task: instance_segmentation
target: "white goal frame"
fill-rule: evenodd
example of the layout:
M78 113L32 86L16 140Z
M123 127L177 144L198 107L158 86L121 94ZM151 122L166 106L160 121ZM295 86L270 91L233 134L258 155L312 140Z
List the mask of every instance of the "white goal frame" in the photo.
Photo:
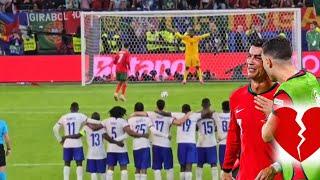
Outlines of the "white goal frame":
M86 50L85 39L85 16L89 15L100 16L122 16L133 17L137 16L150 17L166 17L170 16L181 17L187 15L191 17L196 16L211 16L232 15L236 15L257 14L263 12L263 13L274 12L289 12L294 13L295 27L292 31L295 35L293 38L295 38L295 43L297 43L293 45L297 51L296 54L296 64L297 68L301 69L302 65L301 30L301 13L300 9L296 8L278 8L274 9L244 9L210 10L189 10L183 11L179 10L171 11L132 11L110 12L92 12L84 11L80 13L81 31L81 82L82 86L86 86L86 79L85 75L86 69L85 70L86 60L86 55L85 48Z

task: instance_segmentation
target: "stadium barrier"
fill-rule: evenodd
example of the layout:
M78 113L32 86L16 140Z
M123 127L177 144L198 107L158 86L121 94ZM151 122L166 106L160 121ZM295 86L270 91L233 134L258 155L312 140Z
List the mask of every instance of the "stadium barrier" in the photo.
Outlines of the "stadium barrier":
M0 60L0 83L12 82L81 82L81 59L79 55L72 55L70 56L2 56ZM144 54L139 54L137 55L133 55L131 61L131 68L130 75L134 76L138 70L141 77L145 71L149 74L154 69L156 73L156 80L161 80L159 75L163 75L163 79L169 79L164 74L165 70L169 68L173 76L176 71L180 74L184 66L183 54L176 54L165 59L158 59L165 56L157 54L145 56ZM229 78L231 81L233 73L240 73L239 70L244 76L246 73L244 64L247 53L235 53L207 54L205 53L201 55L201 61L210 61L210 63L202 63L205 64L210 64L210 66L204 67L204 73L208 70L215 73L211 77L212 80L219 80L219 78ZM107 56L96 56L94 62L94 75L108 80L112 80L114 73L114 66L111 62L111 57ZM320 52L303 52L303 66L309 71L315 74L320 79ZM220 56L229 57L223 61L218 60ZM216 69L214 65L218 65L223 68Z

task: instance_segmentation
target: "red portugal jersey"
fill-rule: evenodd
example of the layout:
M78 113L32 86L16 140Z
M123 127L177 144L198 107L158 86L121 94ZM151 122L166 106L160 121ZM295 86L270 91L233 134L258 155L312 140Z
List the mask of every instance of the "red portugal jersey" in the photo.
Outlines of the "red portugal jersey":
M240 88L233 93L230 98L230 108L231 112L229 129L228 132L225 156L223 167L225 172L231 171L238 157L240 160L240 167L237 179L240 180L251 180L255 179L259 172L263 169L276 162L276 151L275 146L271 143L266 143L263 141L261 132L263 124L267 117L264 113L255 108L254 98L257 94L252 91L250 85L245 86ZM278 84L274 84L266 93L259 94L269 99L273 99L273 96L277 89ZM282 179L279 175L274 179Z
M119 73L127 73L130 68L130 52L125 50L121 50L116 56L114 60L114 64L116 64L116 72Z

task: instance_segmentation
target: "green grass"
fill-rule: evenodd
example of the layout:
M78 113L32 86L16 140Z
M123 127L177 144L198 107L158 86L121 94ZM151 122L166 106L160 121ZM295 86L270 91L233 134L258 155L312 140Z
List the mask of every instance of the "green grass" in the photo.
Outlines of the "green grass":
M13 145L12 155L7 159L8 163L8 179L13 180L54 180L63 179L62 172L63 168L62 153L62 147L55 139L52 132L52 128L61 115L67 113L71 102L76 101L80 103L80 111L88 115L95 111L99 112L103 118L107 118L107 110L116 105L120 105L125 107L129 114L132 112L134 103L138 101L143 102L146 110L153 110L155 107L155 102L160 96L161 90L168 90L169 96L166 100L166 109L170 111L180 111L182 103L189 103L194 111L199 110L201 99L206 96L211 99L213 103L213 108L220 112L220 105L222 101L227 99L232 91L241 85L240 83L210 83L203 85L196 83L191 83L184 86L179 84L129 84L127 95L128 99L126 103L113 101L113 92L116 85L93 85L82 87L79 85L59 85L23 86L0 86L0 98L1 102L0 111L0 118L7 121L9 128L9 132ZM175 167L175 179L179 179L179 165L176 157L175 128L173 128L171 132L173 136L172 143ZM129 153L130 157L129 174L129 179L132 179L134 170L132 154L131 139L129 139ZM210 170L207 166L204 171L205 179L210 179ZM74 163L72 163L71 179L76 179L75 172ZM148 170L148 175L149 179L153 179L153 175L152 170ZM120 179L118 168L115 172L116 179ZM85 173L85 179L90 179L89 173Z

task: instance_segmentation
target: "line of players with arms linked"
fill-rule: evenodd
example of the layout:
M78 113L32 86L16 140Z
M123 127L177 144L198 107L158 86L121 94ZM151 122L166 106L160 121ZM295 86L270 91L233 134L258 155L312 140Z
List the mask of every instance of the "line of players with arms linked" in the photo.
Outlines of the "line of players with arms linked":
M229 101L222 102L222 113L218 113L211 109L211 104L209 98L204 98L201 104L203 109L198 112L192 112L189 104L183 104L181 113L164 111L165 105L165 101L161 99L157 100L156 105L156 110L152 112L144 111L144 106L142 102L137 102L134 107L134 113L130 116L128 120L124 119L127 110L119 106L112 107L109 112L110 118L100 121L100 113L94 112L90 118L79 112L79 105L75 102L71 104L70 113L62 116L52 129L56 138L63 146L63 157L65 164L63 171L64 180L68 180L70 173L70 164L72 160L76 161L77 167L76 172L78 180L83 179L83 172L82 163L84 156L81 137L85 137L87 141L88 146L86 171L91 173L91 179L113 179L115 166L120 165L121 175L122 180L128 179L127 165L129 164L129 160L126 140L129 136L133 137L133 153L135 169L135 180L147 180L147 169L152 166L155 180L161 180L161 170L165 169L168 180L174 180L173 159L173 155L171 147L171 135L170 130L173 124L177 126L176 141L178 145L177 151L177 155L180 166L180 179L192 180L192 164L197 163L197 179L202 179L202 169L204 164L211 165L212 179L218 179L218 174L217 163L223 164L228 127L230 116ZM59 132L60 128L64 128L64 136L61 136ZM108 141L107 153L104 144L104 139Z

